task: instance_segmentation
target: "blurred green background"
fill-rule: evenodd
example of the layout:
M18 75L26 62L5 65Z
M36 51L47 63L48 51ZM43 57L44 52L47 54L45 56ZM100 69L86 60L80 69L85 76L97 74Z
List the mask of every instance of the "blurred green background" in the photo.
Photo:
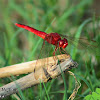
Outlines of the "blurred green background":
M91 38L95 40L98 45L98 47L97 48L93 47L89 49L86 48L82 49L74 48L70 43L66 50L72 56L73 60L77 61L79 65L77 69L73 69L70 71L74 72L77 78L81 83L81 88L80 88L76 97L75 100L82 100L86 96L92 92L95 91L96 88L100 88L100 56L99 52L100 48L99 44L100 42L100 5L100 1L98 0L0 0L0 67L11 65L18 63L20 63L26 61L35 60L39 54L42 44L43 40L37 36L23 29L19 28L14 25L14 23L19 23L31 26L39 30L44 31L48 33L52 32L56 32L61 34L78 37L82 37L83 36L87 38ZM25 90L21 93L24 93L20 95L20 93L6 98L5 100L16 100L17 98L18 97L24 100L49 100L47 99L56 100L67 100L67 99L71 94L75 86L75 81L73 77L68 75L66 71L64 81L62 77L58 77L57 79L54 79L47 83L45 83L46 91L43 84L43 86L39 85ZM2 78L4 79L0 79L0 86L2 86L12 81L8 78ZM16 80L17 79L21 77L25 75L19 75L21 76L16 76ZM66 81L65 83L63 82Z

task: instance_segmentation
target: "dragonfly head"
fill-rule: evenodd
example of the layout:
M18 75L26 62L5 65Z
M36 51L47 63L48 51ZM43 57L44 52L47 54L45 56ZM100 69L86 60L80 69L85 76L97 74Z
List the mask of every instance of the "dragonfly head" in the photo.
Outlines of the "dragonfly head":
M59 47L66 48L68 44L67 38L66 40L65 38L59 41Z

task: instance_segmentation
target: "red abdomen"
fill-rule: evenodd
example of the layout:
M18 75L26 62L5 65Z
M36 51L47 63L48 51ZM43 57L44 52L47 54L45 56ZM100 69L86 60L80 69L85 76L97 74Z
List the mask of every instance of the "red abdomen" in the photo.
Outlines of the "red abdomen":
M44 39L45 39L45 36L48 35L44 32L37 30L36 29L26 25L15 23L16 26L23 28L31 32Z

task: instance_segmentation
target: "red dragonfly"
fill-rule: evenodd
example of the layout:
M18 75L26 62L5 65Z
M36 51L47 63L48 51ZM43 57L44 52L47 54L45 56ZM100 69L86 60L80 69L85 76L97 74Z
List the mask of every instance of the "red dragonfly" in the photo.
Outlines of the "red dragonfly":
M55 54L55 53L59 47L61 51L63 49L66 53L65 49L68 45L68 41L69 42L72 44L70 45L75 44L75 41L79 40L78 41L80 45L78 45L82 47L80 48L86 48L84 49L88 48L87 49L89 48L89 50L93 50L94 47L96 47L94 43L95 42L97 41L91 40L89 41L93 42L92 45L88 42L88 39L82 38L78 38L78 39L74 40L74 37L64 35L56 33L51 33L47 34L46 32L43 32L29 26L21 24L15 23L15 25L21 28L23 28L35 34L43 39L48 42L48 43L56 46L54 51L53 54L54 56ZM62 39L63 38L60 37L67 37Z
M51 33L47 34L46 32L43 32L29 26L21 24L15 23L15 25L21 28L23 28L35 34L40 37L46 41L50 44L54 45L55 46L55 50L54 50L53 54L55 57L55 53L59 47L61 53L61 51L64 51L66 53L65 47L66 48L68 45L68 43L71 43L71 45L76 43L75 42L74 37L70 37L70 36L63 35L56 33ZM89 48L89 51L94 50L93 48L95 47L94 41L95 42L97 41L91 40L89 41L93 42L92 45L89 43L87 39L83 38L78 38L77 40L76 38L76 42L78 39L78 41L81 45L80 46L85 48L85 49ZM60 37L65 37L63 39Z

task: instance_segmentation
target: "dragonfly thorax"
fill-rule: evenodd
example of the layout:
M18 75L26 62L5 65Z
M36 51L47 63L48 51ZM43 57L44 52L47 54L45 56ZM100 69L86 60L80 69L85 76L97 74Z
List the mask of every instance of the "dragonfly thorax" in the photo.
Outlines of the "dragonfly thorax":
M58 43L58 41L62 40L61 39L60 35L57 33L50 33L46 35L45 40L49 43L55 45L59 44Z
M67 39L63 38L65 39L61 39L60 35L57 33L49 33L51 34L47 34L45 38L45 39L47 42L56 46L59 45L59 47L66 48L68 44L68 43Z

